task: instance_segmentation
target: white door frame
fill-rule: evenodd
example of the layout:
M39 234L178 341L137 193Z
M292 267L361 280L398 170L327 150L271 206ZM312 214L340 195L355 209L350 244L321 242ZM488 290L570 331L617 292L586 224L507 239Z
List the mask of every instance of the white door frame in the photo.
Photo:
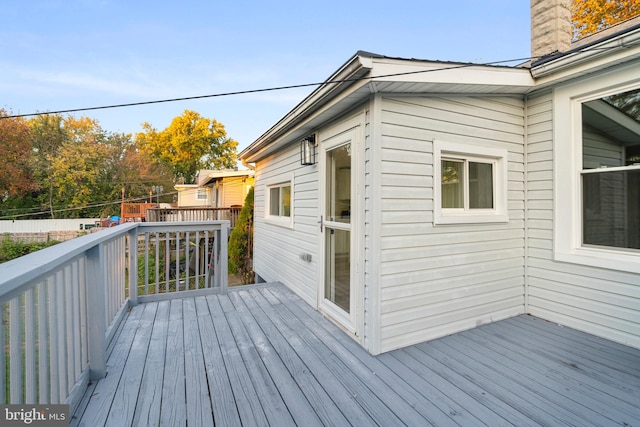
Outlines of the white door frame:
M356 336L360 335L360 321L362 314L361 296L363 291L361 287L363 282L360 277L360 249L359 226L360 220L359 180L361 161L360 150L362 126L362 116L358 115L354 118L322 131L318 134L319 170L319 195L320 215L319 219L323 224L318 239L320 258L318 270L319 274L317 299L318 303L318 310L327 316L346 331ZM327 152L348 143L351 143L351 190L350 223L348 227L338 223L330 223L334 229L350 229L350 295L349 314L337 305L325 298L326 263L328 262L326 254L326 229L323 225L326 221L327 203Z

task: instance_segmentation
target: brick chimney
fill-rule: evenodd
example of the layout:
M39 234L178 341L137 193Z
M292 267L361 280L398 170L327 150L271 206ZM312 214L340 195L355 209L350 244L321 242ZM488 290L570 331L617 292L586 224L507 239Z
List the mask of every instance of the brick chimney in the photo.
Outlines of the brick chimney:
M556 52L563 52L569 50L571 46L572 36L570 4L571 0L531 0L531 55L535 60L536 58Z

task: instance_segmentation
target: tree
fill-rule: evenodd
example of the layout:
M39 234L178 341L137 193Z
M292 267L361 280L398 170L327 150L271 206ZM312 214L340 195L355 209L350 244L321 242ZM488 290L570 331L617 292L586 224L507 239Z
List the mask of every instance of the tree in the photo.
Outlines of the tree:
M105 197L105 185L113 186L109 179L108 160L113 157L112 147L105 143L106 136L96 120L85 117L78 118L69 117L64 120L64 126L69 135L68 140L64 141L51 165L51 172L54 188L54 199L56 204L72 209L68 211L67 217L81 217L85 215L92 216L100 212L93 209L73 209L101 203L109 199Z
M64 142L69 139L69 135L64 126L64 119L61 115L55 114L42 114L29 119L32 148L33 146L32 160L34 167L34 175L36 179L43 191L40 196L44 205L46 199L46 204L49 210L51 218L55 217L53 202L53 193L54 189L53 180L53 176L51 172L52 164Z
M573 34L575 40L579 39L607 28L615 24L634 17L640 14L640 2L637 0L572 0L571 7Z
M0 200L5 201L8 197L15 196L22 196L37 188L37 183L33 180L31 168L29 164L31 153L31 147L29 135L29 126L26 120L22 118L9 118L6 110L0 109Z
M252 268L253 227L254 209L254 189L252 186L247 194L243 207L240 212L235 226L230 235L228 247L228 269L231 274L240 274L244 284L254 283L255 274Z
M185 110L182 115L174 118L169 127L159 132L146 122L142 124L143 132L136 134L136 142L141 150L162 163L168 165L172 168L175 178L182 178L187 182L194 182L197 171L205 169L216 169L231 168L235 166L237 158L237 142L227 136L223 125L214 119L205 118L195 111Z
M173 188L174 183L172 170L169 166L162 164L137 148L136 145L127 134L127 137L119 147L119 159L116 170L114 170L114 181L119 183L121 186L118 190L125 189L125 199L139 202L147 199L152 186L162 186L168 190Z

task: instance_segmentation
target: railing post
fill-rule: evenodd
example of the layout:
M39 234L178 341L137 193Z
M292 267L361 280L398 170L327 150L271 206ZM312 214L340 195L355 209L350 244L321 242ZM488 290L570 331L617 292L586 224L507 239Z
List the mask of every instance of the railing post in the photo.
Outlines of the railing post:
M106 373L106 339L105 335L106 331L105 312L105 279L104 248L102 242L87 251L86 260L87 309L90 314L87 318L88 336L89 376L91 380L96 380L104 377Z
M129 295L129 305L133 306L137 305L138 289L137 290L138 270L138 226L129 231Z
M220 264L219 269L217 269L216 274L219 274L219 281L221 288L221 293L226 295L228 284L228 246L229 226L229 222L224 222L221 224L220 237Z

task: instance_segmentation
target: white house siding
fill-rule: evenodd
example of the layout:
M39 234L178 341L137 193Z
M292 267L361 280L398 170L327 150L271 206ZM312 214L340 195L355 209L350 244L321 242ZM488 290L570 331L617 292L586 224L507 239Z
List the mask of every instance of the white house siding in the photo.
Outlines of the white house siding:
M524 312L524 104L522 99L506 97L390 97L383 98L381 111L380 164L380 212L368 215L380 215L380 270L381 352L438 337ZM433 139L508 150L508 209L509 221L505 223L434 226L433 221Z
M317 247L318 195L318 166L300 166L299 145L294 144L273 155L256 163L255 178L254 209L255 224L254 255L254 270L265 281L279 281L286 285L314 307L316 307L317 295L318 259L319 255ZM275 181L286 181L293 177L294 181L292 189L294 224L293 229L272 224L265 221L265 201L266 185ZM310 262L300 259L300 254L311 254L312 258Z
M531 314L599 336L640 348L640 275L636 274L578 264L553 261L553 172L553 145L552 94L546 93L530 97L527 103L528 118L527 147L527 164L528 268L528 310ZM569 159L555 159L555 167L562 168ZM568 125L559 122L556 126Z

